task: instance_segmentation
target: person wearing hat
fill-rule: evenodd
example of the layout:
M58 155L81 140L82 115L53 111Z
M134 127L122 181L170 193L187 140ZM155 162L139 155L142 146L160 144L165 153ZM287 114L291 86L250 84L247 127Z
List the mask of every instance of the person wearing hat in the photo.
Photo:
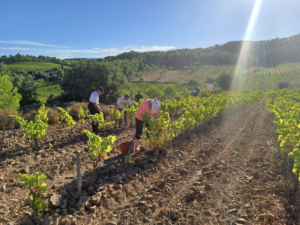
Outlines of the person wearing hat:
M141 95L141 89L140 91L139 89L138 94L137 93L134 100L137 102L139 101L139 99L143 98L143 95Z
M137 150L139 149L139 142L141 138L144 122L142 116L145 112L146 113L151 117L155 114L159 115L161 106L160 105L159 101L156 99L148 99L144 101L137 110L136 115L136 131L135 144L134 149ZM146 123L146 127L149 128L149 124ZM147 134L147 138L149 138L148 132Z
M92 92L92 94L90 96L89 101L88 108L91 114L94 115L97 113L103 112L99 104L99 95L102 95L104 93L104 89L102 87L98 87L96 91ZM96 125L93 121L92 123L92 131L97 134L98 134L98 132L97 123Z
M132 102L130 98L129 94L127 94L119 98L116 105L116 109L118 109L121 113L125 108L126 110L126 105L130 107L132 104ZM125 125L127 125L127 111L124 112L124 117ZM122 117L119 121L119 128L121 128L122 124Z

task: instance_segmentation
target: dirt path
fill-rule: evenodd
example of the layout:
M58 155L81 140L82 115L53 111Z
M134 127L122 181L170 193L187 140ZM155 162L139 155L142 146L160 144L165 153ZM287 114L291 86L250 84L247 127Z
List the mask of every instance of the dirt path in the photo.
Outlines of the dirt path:
M210 122L202 124L194 130L179 135L165 150L152 152L147 151L139 152L132 156L132 162L126 171L122 170L123 158L118 156L117 152L113 153L105 164L109 167L103 167L98 170L99 175L94 185L87 187L85 195L91 196L101 192L101 201L96 208L87 209L92 205L77 209L78 200L74 198L72 178L75 174L74 168L61 172L48 182L54 187L47 194L56 193L58 189L63 196L68 200L67 215L62 216L59 209L55 214L51 209L46 215L58 224L133 224L241 224L296 224L295 197L290 185L293 181L290 168L286 168L285 163L278 152L277 137L271 115L262 104L256 104L233 112L227 112L224 116L213 118ZM89 166L87 153L83 158L83 166L87 172ZM12 193L8 193L1 198L6 200L6 206L10 198L14 198ZM120 135L124 140L130 136L133 131ZM77 150L87 146L82 143L75 146ZM68 160L67 153L64 159L66 167L70 164ZM58 152L66 151L61 148ZM72 177L68 182L67 177ZM73 149L67 146L69 151Z
M129 183L124 187L127 192L123 197L123 201L119 201L120 208L109 209L104 207L97 217L103 221L91 219L92 224L105 224L105 222L115 222L119 224L237 224L286 224L295 220L289 216L286 220L286 212L283 204L290 206L287 200L283 200L283 193L278 191L279 180L291 181L291 173L278 170L278 160L273 154L272 150L277 149L277 137L275 133L271 115L261 103L246 108L225 118L215 118L210 125L204 124L194 131L176 140L168 150L167 157L160 155L158 159L158 164L140 174L134 181ZM156 158L145 155L144 159L153 162ZM114 198L108 198L107 202L113 201Z

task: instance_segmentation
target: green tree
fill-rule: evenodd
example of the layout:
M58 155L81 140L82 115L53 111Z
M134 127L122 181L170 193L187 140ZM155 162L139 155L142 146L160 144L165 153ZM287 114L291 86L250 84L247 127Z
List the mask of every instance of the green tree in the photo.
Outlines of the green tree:
M3 63L0 63L0 75L5 75L3 74L9 75L10 71L8 67Z
M17 88L13 86L12 82L10 81L10 77L7 75L2 74L1 70L0 72L0 109L9 109L16 110L18 109L20 105L19 103L22 97L18 92L18 90Z
M208 97L210 94L210 92L206 89L204 89L199 92L199 96L204 97Z
M151 98L159 98L163 96L163 92L161 91L160 90L157 86L153 85L151 86L147 89L146 89L145 93Z
M13 84L18 90L18 91L22 96L22 98L20 102L20 105L27 105L34 104L39 102L37 99L37 90L39 86L39 82L34 79L34 76L24 73L26 74L12 74L11 76L11 80Z
M177 95L177 91L174 85L173 84L169 84L165 87L164 92L166 97L171 97L175 98Z
M64 71L62 70L58 70L56 73L58 81L59 80L63 80L64 75Z
M73 69L67 70L63 79L62 88L65 92L62 100L75 101L88 101L91 93L96 90L100 86L104 88L104 95L99 96L99 101L104 102L113 102L117 100L122 94L122 90L128 87L128 82L126 76L121 72L120 68L112 63L108 62L103 62L91 61L87 62L81 61L75 65Z
M233 76L228 74L222 74L219 76L218 77L216 81L223 90L229 90L233 80Z

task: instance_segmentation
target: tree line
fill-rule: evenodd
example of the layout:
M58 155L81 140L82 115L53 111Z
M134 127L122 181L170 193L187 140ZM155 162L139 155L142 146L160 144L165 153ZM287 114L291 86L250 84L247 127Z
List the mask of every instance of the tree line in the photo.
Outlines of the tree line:
M37 57L36 56L28 55L22 55L19 53L14 56L12 55L6 56L8 55L2 55L0 58L0 62L7 64L19 62L45 62L59 64L64 65L68 65L68 62L55 57L43 56L41 55Z
M102 59L97 59L98 62L108 61L120 66L124 74L129 78L139 71L157 69L158 67L170 69L193 69L205 65L236 65L242 45L245 44L251 46L251 51L247 61L249 62L248 66L254 66L273 67L283 63L300 62L300 34L287 38L278 39L280 38L264 41L234 41L226 43L222 45L215 45L207 48L185 49L181 49L164 52L160 51L146 52L142 53L133 51L122 53L116 56L109 56Z

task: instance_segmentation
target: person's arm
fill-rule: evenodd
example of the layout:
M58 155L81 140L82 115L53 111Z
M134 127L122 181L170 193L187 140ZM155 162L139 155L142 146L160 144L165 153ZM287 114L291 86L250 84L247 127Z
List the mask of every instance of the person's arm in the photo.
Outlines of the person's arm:
M96 108L97 108L99 112L103 112L103 111L100 106L96 103L93 103L95 107Z

